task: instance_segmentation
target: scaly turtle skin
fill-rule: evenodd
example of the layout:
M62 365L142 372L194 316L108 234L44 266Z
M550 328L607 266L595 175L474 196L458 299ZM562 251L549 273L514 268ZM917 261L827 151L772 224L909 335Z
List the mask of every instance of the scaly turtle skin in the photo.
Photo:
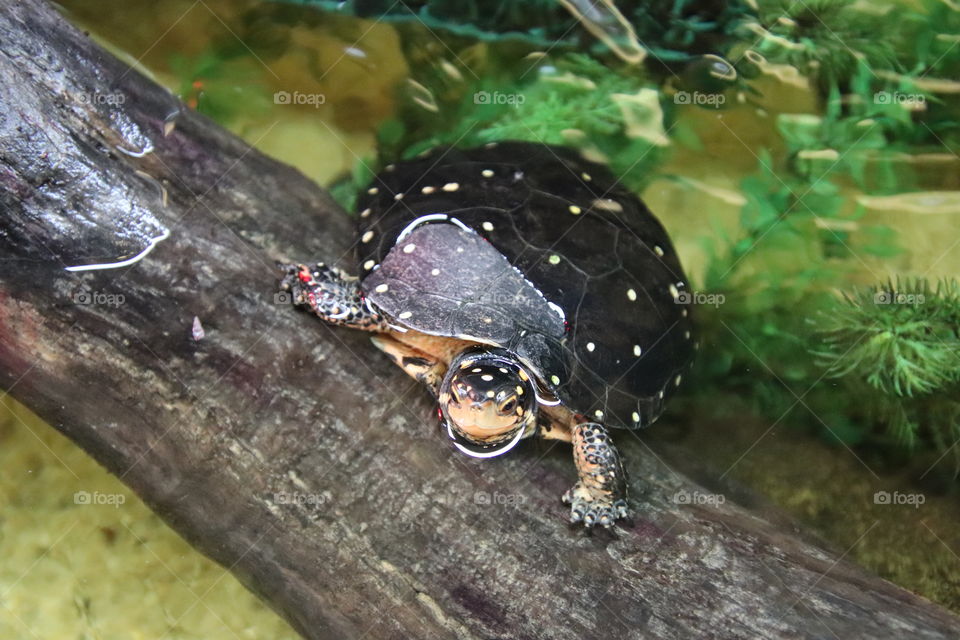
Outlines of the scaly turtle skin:
M325 265L290 265L281 286L325 321L375 332L374 343L408 373L426 384L438 399L443 424L456 449L474 457L502 455L523 438L534 435L572 442L579 481L564 497L574 521L607 526L626 514L625 473L606 426L633 428L647 426L657 418L691 362L695 345L685 276L665 230L640 200L618 184L608 169L562 147L510 142L470 150L436 149L415 160L386 168L359 199L358 280Z

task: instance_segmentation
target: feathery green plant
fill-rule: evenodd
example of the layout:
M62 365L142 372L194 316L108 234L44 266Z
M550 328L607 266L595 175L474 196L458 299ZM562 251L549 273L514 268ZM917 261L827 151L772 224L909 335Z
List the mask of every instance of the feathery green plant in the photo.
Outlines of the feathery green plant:
M960 283L955 280L939 280L934 287L924 278L892 282L847 294L817 320L819 344L810 350L828 377L844 380L866 410L865 414L881 424L896 441L910 449L925 446L944 452L952 450L959 465L960 453L955 446L960 437Z

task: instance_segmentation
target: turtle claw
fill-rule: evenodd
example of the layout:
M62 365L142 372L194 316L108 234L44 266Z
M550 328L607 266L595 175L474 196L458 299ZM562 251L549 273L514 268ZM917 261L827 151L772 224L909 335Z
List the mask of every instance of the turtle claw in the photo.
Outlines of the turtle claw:
M571 507L570 522L575 523L582 522L588 529L598 525L609 528L619 519L626 518L627 514L627 505L624 499L614 499L612 495L606 492L592 492L578 482L575 486L566 492L562 498L563 502Z

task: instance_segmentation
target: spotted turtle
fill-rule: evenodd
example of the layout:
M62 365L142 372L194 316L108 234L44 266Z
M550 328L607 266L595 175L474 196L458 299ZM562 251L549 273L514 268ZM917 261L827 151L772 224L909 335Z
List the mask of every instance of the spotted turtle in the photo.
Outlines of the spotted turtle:
M437 148L415 159L386 167L358 199L357 278L325 263L290 265L280 287L326 322L374 332L373 343L436 396L445 433L459 452L482 458L498 456L512 449L522 438L535 435L572 442L579 481L562 497L571 507L571 520L607 526L627 514L625 472L607 427L645 428L658 418L691 362L695 346L686 277L664 228L641 201L617 181L608 168L569 148L521 142L500 142L469 150Z

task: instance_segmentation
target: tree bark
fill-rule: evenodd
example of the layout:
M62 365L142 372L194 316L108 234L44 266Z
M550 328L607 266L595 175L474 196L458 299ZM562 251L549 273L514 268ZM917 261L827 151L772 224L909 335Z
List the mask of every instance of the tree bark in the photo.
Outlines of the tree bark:
M228 568L308 638L905 638L956 638L960 625L954 615L845 561L729 499L721 505L682 504L674 496L711 493L663 466L643 443L626 432L616 434L632 475L632 522L590 535L566 522L569 514L558 498L575 480L568 448L532 441L502 459L482 461L458 456L439 433L429 395L377 352L362 334L329 328L275 298L278 259L345 258L354 240L351 221L322 190L292 169L266 157L182 104L173 95L107 54L40 0L0 0L0 205L0 384L115 473L193 545ZM157 246L143 258L120 268L69 272L65 267L116 262L139 253L153 240ZM195 316L206 335L193 334Z

